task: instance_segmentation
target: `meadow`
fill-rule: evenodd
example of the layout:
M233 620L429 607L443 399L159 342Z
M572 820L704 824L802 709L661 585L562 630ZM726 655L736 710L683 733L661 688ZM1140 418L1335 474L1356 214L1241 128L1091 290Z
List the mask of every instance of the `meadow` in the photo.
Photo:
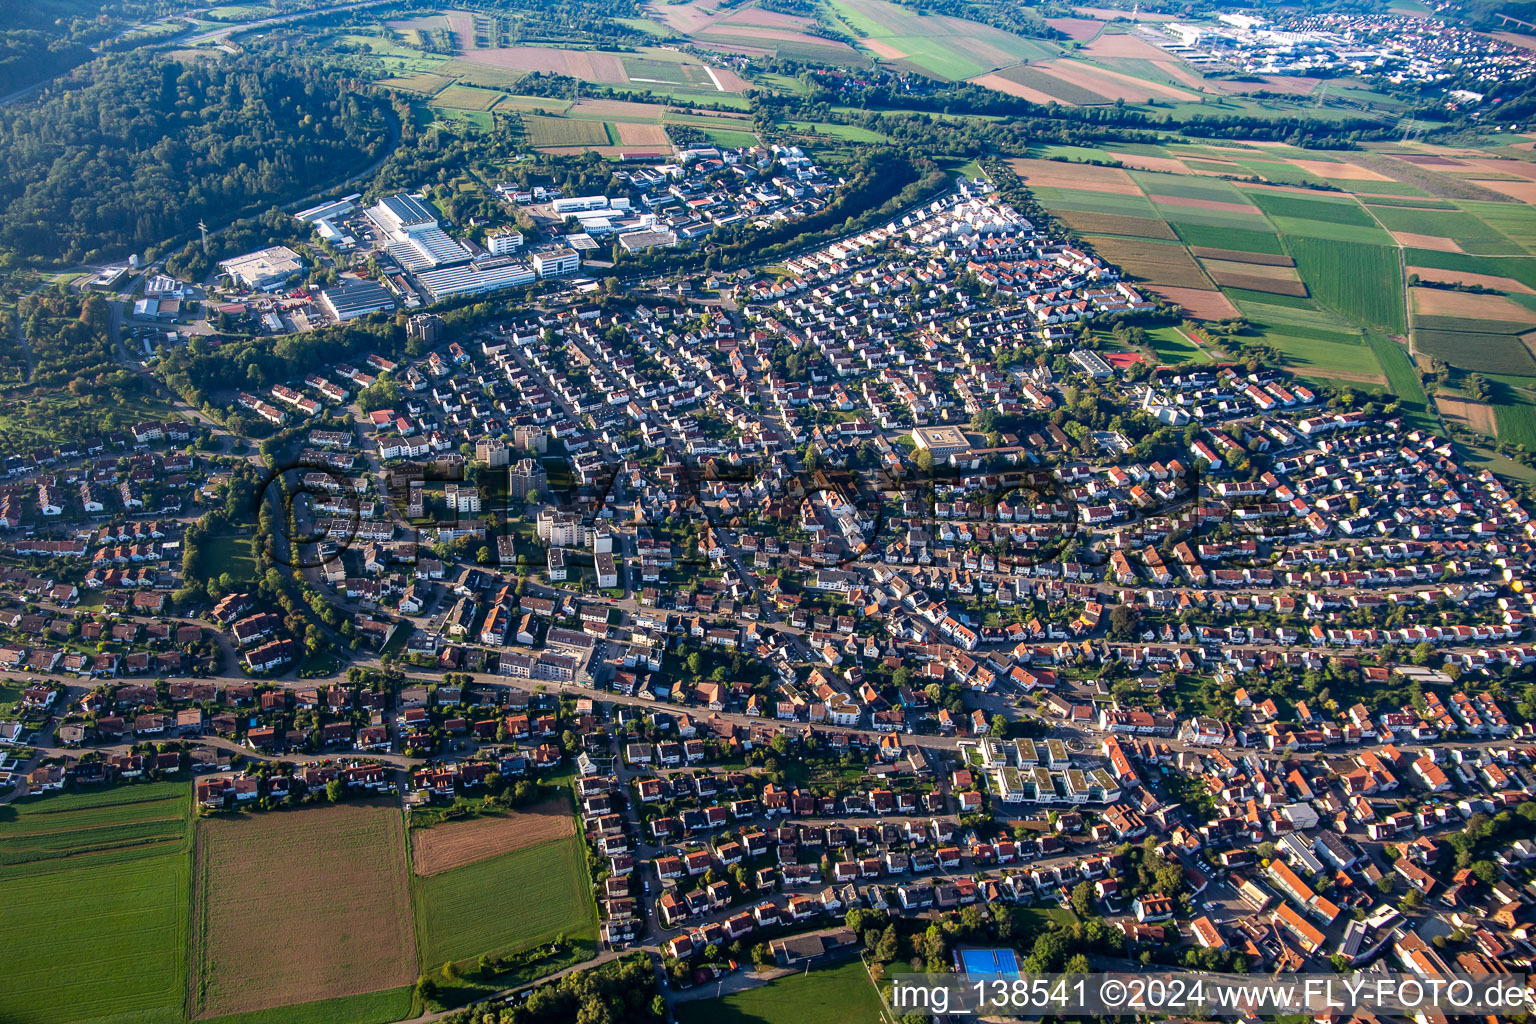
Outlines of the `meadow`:
M855 1024L867 1024L884 1020L883 1004L861 960L855 960L840 966L785 976L762 986L715 999L676 1003L679 1024Z
M581 839L573 835L427 876L413 876L410 884L420 962L429 971L447 961L464 962L483 955L503 955L554 939L558 934L595 941L597 919Z
M0 945L6 949L5 993L0 1002L0 1019L31 1024L60 1024L77 1021L130 1020L137 1024L181 1022L186 991L187 907L190 896L190 787L183 783L158 783L16 801L0 809L0 846L10 862L0 867L0 891L6 895L0 918Z

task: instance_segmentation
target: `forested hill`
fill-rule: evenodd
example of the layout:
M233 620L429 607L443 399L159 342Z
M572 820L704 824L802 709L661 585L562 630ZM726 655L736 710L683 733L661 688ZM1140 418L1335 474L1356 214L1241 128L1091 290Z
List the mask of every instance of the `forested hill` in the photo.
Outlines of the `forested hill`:
M192 229L201 217L222 224L248 208L300 197L367 164L388 140L387 105L344 74L297 59L275 62L251 56L185 64L147 53L102 59L78 70L38 100L0 107L0 247L24 258L72 261L137 251Z
M35 29L0 29L0 96L5 96L90 60L91 50L84 43L65 39Z

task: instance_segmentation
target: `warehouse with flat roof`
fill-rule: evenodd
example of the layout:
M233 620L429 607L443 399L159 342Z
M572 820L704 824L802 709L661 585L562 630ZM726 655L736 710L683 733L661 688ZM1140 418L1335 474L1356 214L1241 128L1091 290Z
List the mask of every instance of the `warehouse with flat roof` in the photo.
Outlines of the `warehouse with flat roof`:
M457 296L483 294L530 283L537 279L534 271L525 263L518 261L498 261L493 267L473 264L441 268L417 274L416 280L434 302Z
M275 246L220 262L220 267L241 286L256 290L273 290L304 270L304 261L296 252L285 246Z
M337 285L323 289L321 293L321 305L339 323L378 312L392 310L397 306L390 292L375 282L358 278L342 277Z

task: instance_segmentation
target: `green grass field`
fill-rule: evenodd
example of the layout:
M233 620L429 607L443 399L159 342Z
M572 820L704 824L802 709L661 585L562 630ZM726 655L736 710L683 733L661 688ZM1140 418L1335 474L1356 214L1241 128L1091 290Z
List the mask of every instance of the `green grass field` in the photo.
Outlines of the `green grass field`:
M1393 244L1392 238L1352 196L1323 199L1257 188L1243 190L1269 217L1275 227L1287 236L1304 237L1342 242L1360 242L1387 245Z
M1188 245L1272 255L1283 255L1285 251L1278 237L1273 231L1228 227L1220 227L1190 222L1181 219L1175 221L1172 226L1180 238Z
M1428 430L1439 430L1439 424L1407 353L1403 347L1390 339L1375 333L1369 333L1367 342L1386 376L1389 390L1397 396L1403 410L1415 425Z
M676 1004L679 1024L875 1024L883 1020L883 1004L861 961L855 960L841 966L787 976L758 987L717 999L689 1001Z
M890 141L887 136L859 126L822 122L783 122L784 126L796 132L813 133L838 140L861 143Z
M1463 200L1456 203L1459 207L1473 214L1521 247L1527 252L1536 253L1536 209L1525 203L1470 201Z
M1171 326L1161 326L1147 330L1147 335L1160 362L1166 365L1173 365L1189 362L1210 362L1212 357L1203 349L1195 345L1189 338L1176 328Z
M430 102L432 106L441 107L457 110L478 111L487 111L503 97L500 92L463 85L455 84L443 89L432 97Z
M377 84L384 87L426 96L430 96L446 88L454 83L455 79L444 75L426 72L411 75L382 79Z
M5 807L0 819L0 847L10 855L29 854L29 861L0 866L0 893L4 893L4 913L0 915L0 946L7 950L0 1020L29 1024L84 1021L119 1021L146 1024L181 1022L185 1003L191 870L189 852L191 792L187 784L159 783L25 800ZM140 826L153 821L156 841Z
M1476 216L1460 211L1385 206L1373 208L1374 215L1388 230L1452 238L1466 251L1486 255L1523 255L1525 250Z
M1162 218L1149 200L1142 196L1080 191L1049 186L1037 186L1032 190L1042 204L1053 210L1068 210L1093 213L1100 213L1156 219Z
M1536 408L1528 403L1515 402L1497 404L1494 409L1498 437L1501 442L1514 445L1523 445L1529 451L1536 451Z
M198 1024L336 1024L343 1021L347 1024L386 1024L415 1016L412 986L378 992L212 1018L201 1018Z
M757 138L752 132L725 128L706 127L700 129L711 144L719 146L736 147L750 146L756 144Z
M451 60L443 64L437 69L439 73L456 77L461 84L495 89L508 90L514 89L526 76L526 72L499 68L467 61ZM561 101L549 100L552 105Z
M1395 333L1404 331L1404 288L1398 250L1392 247L1301 237L1287 237L1286 243L1301 278L1321 303L1364 325Z
M482 954L501 955L548 941L563 932L569 937L596 940L596 915L580 837L571 837L537 845L427 877L412 877L411 888L419 958L428 971L449 960L470 960Z
M205 578L217 578L227 573L234 581L247 581L254 578L255 564L250 547L251 538L247 536L221 536L206 538L202 543L199 558L199 565Z
M907 55L900 62L924 73L950 81L973 77L1002 66L1060 54L1059 46L1039 40L1027 39L1002 30L952 17L918 14L912 9L882 0L831 0L829 5L835 17L859 37L875 39Z
M1520 258L1498 258L1451 252L1410 248L1403 251L1404 265L1416 266L1512 278L1532 288L1536 288L1536 257Z

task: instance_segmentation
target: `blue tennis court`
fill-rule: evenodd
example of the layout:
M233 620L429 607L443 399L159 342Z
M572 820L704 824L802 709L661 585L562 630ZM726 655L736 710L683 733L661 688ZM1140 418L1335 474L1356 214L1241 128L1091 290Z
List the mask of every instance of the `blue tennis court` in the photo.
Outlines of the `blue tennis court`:
M1000 949L969 949L956 951L959 970L967 975L1015 977L1019 975L1019 967L1014 951L1006 948Z

